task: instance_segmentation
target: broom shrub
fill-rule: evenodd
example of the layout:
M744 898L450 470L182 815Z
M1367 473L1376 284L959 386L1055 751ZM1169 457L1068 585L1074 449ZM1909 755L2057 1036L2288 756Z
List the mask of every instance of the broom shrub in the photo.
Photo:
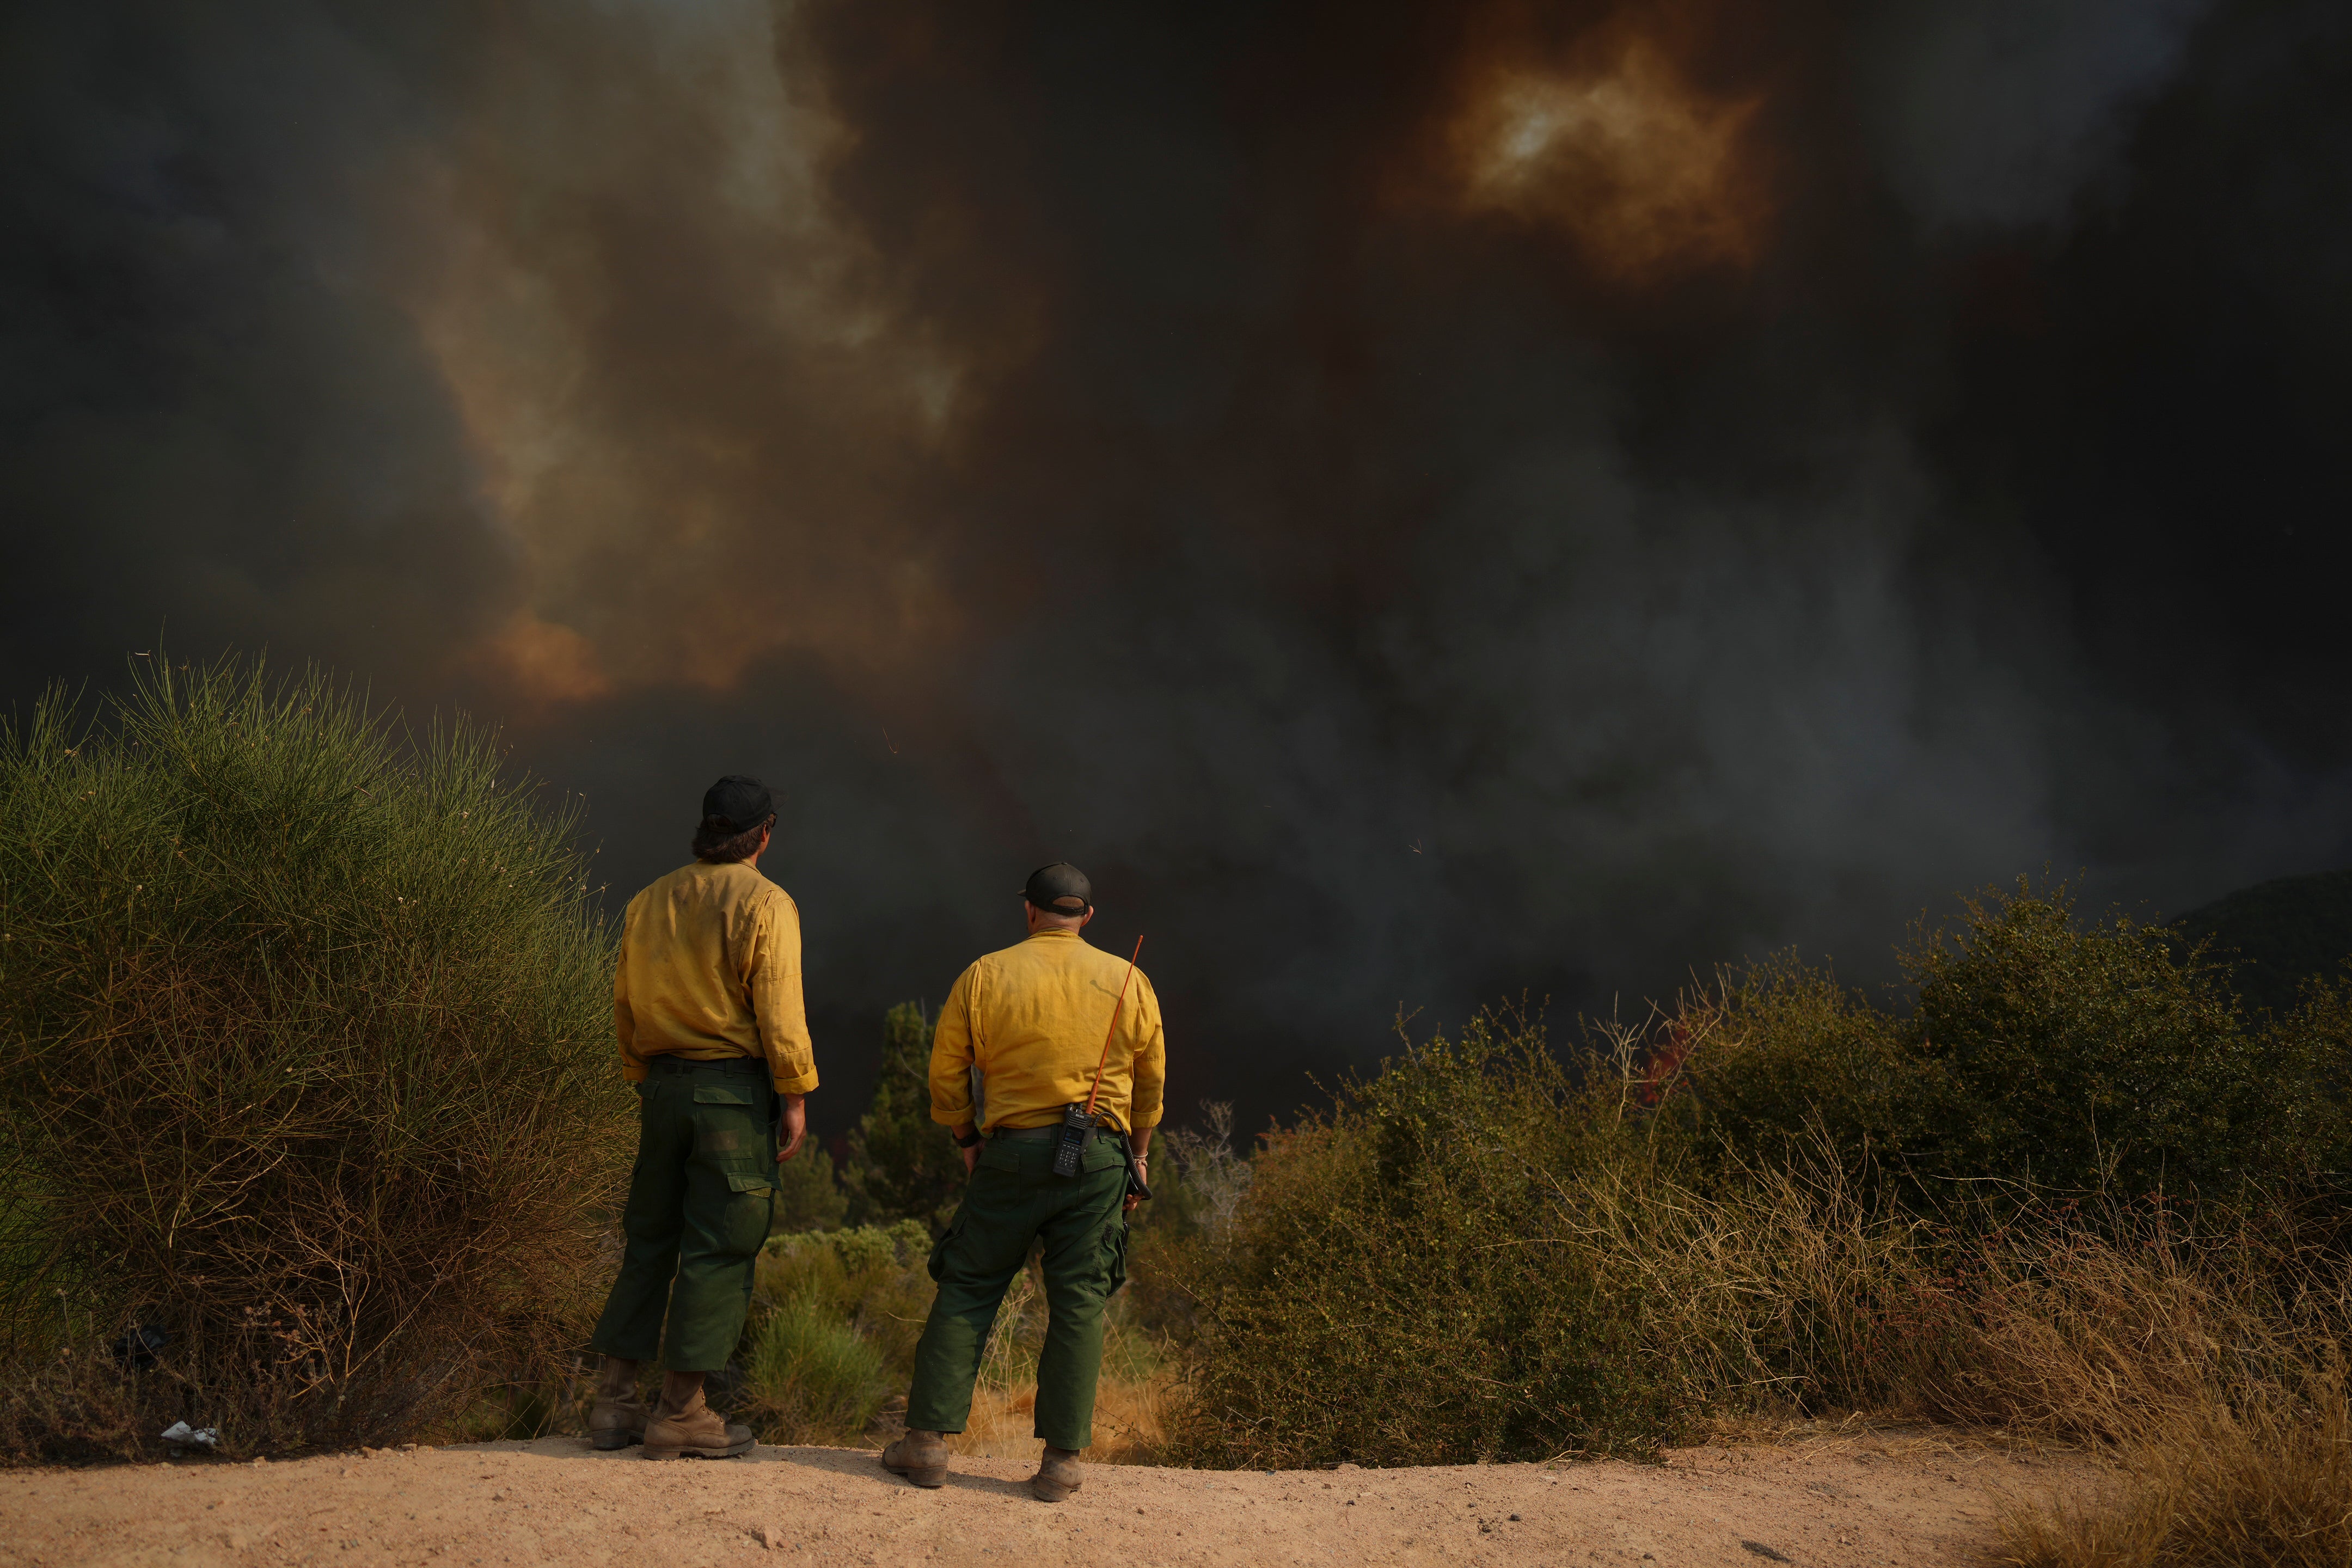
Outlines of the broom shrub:
M137 1455L174 1420L216 1431L226 1453L387 1442L448 1417L497 1384L542 1381L583 1335L631 1141L625 1092L611 1058L609 930L597 914L572 813L543 808L530 783L504 776L493 737L463 725L410 738L320 672L274 680L256 663L173 668L158 661L89 720L58 691L0 736L0 1449L18 1458Z

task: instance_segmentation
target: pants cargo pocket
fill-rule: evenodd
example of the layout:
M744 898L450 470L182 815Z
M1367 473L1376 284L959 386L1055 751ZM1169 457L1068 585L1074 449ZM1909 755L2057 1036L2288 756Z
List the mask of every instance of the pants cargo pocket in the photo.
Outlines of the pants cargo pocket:
M730 1250L748 1257L757 1252L772 1227L777 1190L774 1177L754 1171L729 1170L724 1176L729 1191L721 1232Z
M933 1245L927 1262L927 1272L935 1284L940 1282L948 1249L963 1229L963 1217L960 1211L947 1229Z

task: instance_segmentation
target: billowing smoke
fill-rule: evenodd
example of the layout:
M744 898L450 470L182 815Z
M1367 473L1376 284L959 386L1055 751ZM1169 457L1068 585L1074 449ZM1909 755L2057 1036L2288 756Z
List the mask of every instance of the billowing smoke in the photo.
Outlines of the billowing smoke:
M961 962L1017 931L1013 894L1031 864L1066 856L1095 874L1109 946L1140 931L1179 1037L1179 1100L1217 1092L1262 1112L1304 1095L1299 1070L1370 1056L1399 1003L1439 1020L1524 990L1566 1012L1660 991L1691 969L1790 943L1871 981L1908 916L2018 870L2089 868L2094 897L2177 909L2246 880L2352 856L2343 437L2352 408L2352 24L2322 4L1433 5L1102 7L525 0L502 5L19 6L6 22L5 623L0 658L19 702L51 677L107 679L130 649L325 658L414 712L457 704L506 723L521 763L586 796L617 893L679 859L696 793L719 771L760 772L791 798L777 875L803 903L827 1073L854 1095L881 1005L943 993Z
M1918 218L1937 228L2015 228L2063 222L2078 200L2128 165L2125 153L2140 109L2173 79L2196 22L2211 8L2207 0L2084 0L2055 6L2027 0L1930 0L1927 4L1891 5L1857 32L1866 57L1863 117L1887 184Z

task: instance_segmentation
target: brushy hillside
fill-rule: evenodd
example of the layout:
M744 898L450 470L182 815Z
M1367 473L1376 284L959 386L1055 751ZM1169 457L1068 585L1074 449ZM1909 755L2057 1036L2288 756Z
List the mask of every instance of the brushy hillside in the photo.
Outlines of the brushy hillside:
M216 1429L231 1453L382 1441L447 1415L508 1376L537 1377L579 1340L605 1275L599 1248L630 1150L626 1096L612 1063L609 949L567 815L544 809L529 784L503 779L492 739L471 730L402 735L320 674L272 681L257 666L155 668L89 724L56 694L0 741L0 1176L5 1194L0 1288L7 1378L0 1389L0 1447L16 1455L138 1454L175 1419Z
M2233 983L2252 1005L2283 1015L2295 1008L2309 980L2339 977L2352 952L2352 869L2273 879L2234 892L2183 915L2174 924L2188 940L2208 943L2217 958L2230 966Z

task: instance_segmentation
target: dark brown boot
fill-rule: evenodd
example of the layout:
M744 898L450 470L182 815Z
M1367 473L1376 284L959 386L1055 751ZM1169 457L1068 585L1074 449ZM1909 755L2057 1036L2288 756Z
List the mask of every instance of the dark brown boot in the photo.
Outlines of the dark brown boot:
M717 1458L738 1456L753 1447L755 1439L749 1428L728 1422L709 1407L698 1388L683 1408L674 1409L666 1402L655 1411L645 1427L643 1441L647 1458L668 1459L685 1457Z
M624 1395L614 1395L599 1391L587 1419L593 1447L604 1451L617 1450L644 1442L650 1412L633 1388Z
M1056 1504L1076 1493L1082 1485L1078 1452L1049 1446L1045 1448L1039 1471L1030 1481L1031 1491L1039 1500Z
M881 1457L882 1466L921 1488L936 1489L943 1485L948 1473L949 1451L940 1432L911 1429L886 1447Z

